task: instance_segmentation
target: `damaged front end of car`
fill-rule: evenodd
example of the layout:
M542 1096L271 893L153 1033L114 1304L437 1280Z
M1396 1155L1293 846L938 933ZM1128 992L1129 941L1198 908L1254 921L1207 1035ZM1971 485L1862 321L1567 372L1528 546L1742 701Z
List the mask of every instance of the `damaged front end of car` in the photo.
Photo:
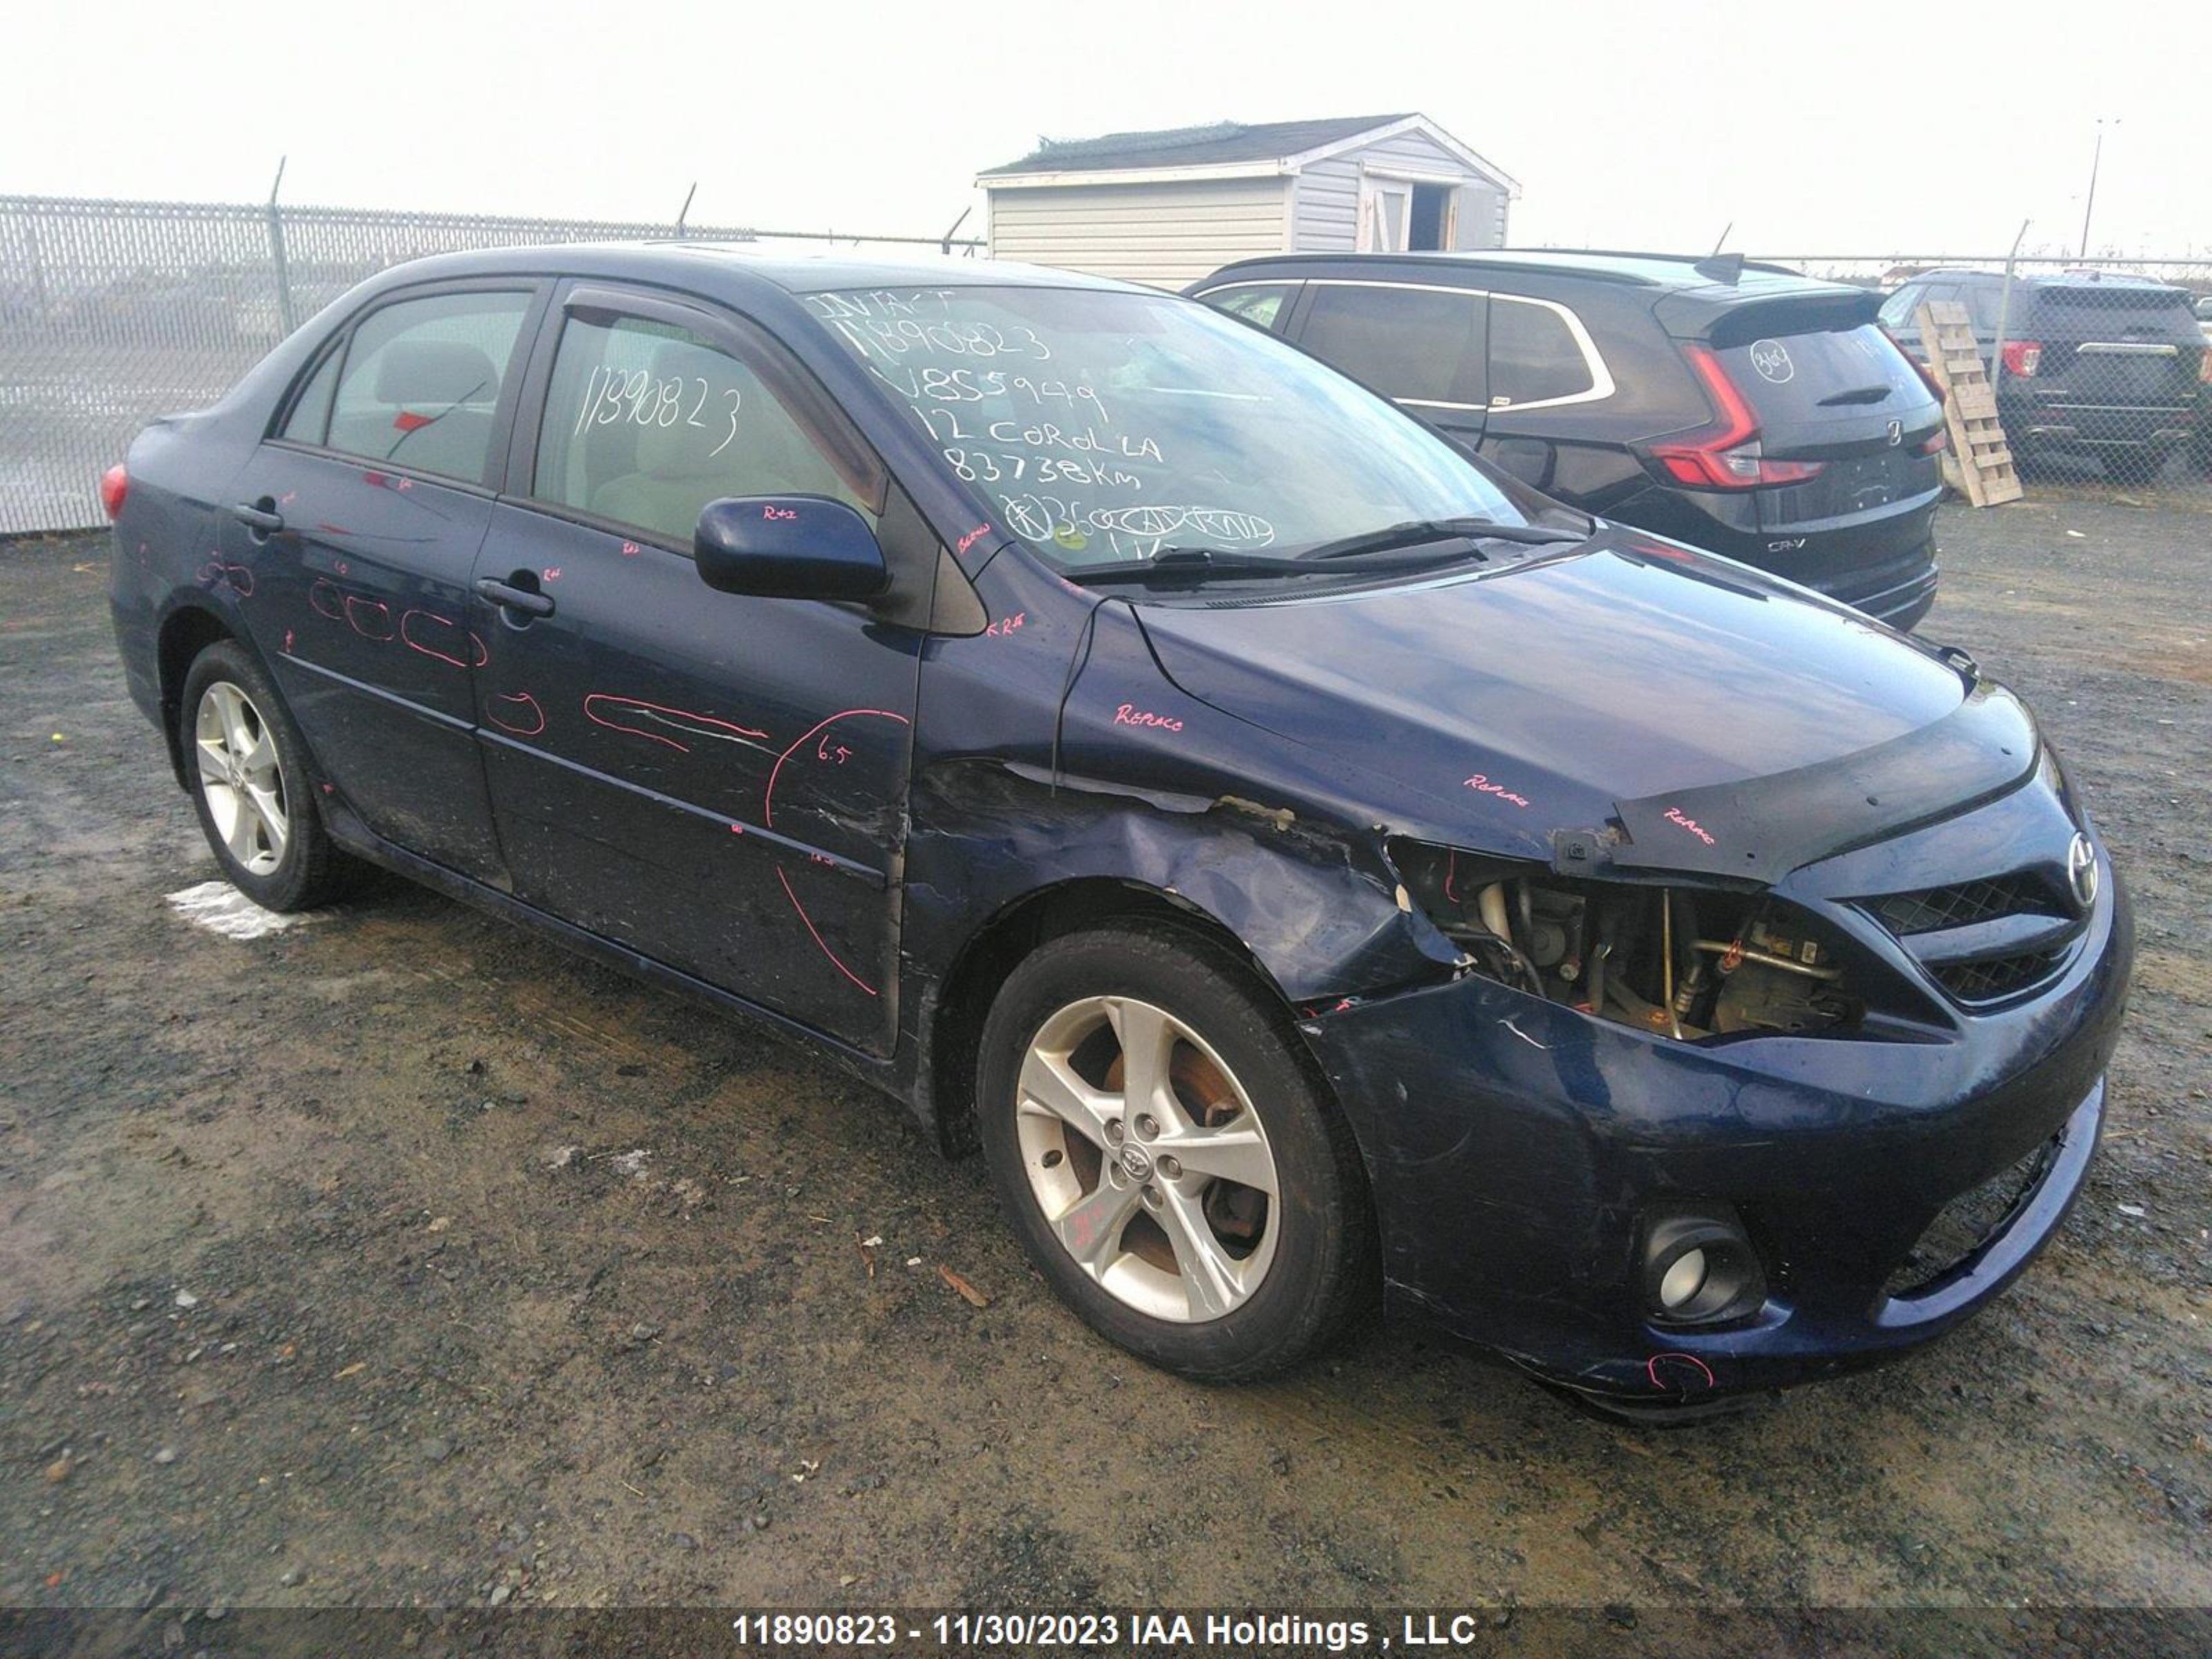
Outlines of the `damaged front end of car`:
M1416 913L1463 953L1450 982L1311 1010L1302 1026L1359 1125L1385 1225L1386 1278L1395 1299L1616 1413L1674 1414L1884 1359L1939 1336L2000 1291L2056 1231L2083 1180L2103 1116L2104 1071L2118 1035L2132 948L2128 898L2047 754L1995 794L1794 863L1771 880L1650 865L1619 817L1601 832L1563 832L1549 864L1401 836L1387 847ZM1710 810L1698 823L1720 840L1736 826Z
M991 609L1053 617L1029 637L1053 647L1021 678L988 640L945 646L932 667L949 692L924 711L907 872L907 951L925 994L910 1028L933 1036L944 1116L956 1129L963 1007L981 1007L1000 920L1051 931L1050 906L1167 905L1239 946L1281 997L1353 1130L1369 1176L1389 1300L1559 1384L1621 1409L1683 1411L1878 1360L1937 1336L2002 1290L2063 1218L2094 1146L2131 956L2127 896L2023 705L1978 672L1796 597L1635 544L1546 561L1506 576L1312 604L1101 602L1072 617L1051 605L1057 580L1000 558L978 585ZM1609 626L1610 662L1576 643Z

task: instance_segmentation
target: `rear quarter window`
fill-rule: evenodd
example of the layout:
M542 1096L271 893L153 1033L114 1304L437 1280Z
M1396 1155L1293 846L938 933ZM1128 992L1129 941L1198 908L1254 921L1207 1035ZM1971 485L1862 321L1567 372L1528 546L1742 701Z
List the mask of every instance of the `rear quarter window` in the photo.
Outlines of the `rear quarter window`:
M1490 318L1490 402L1493 408L1504 409L1585 399L1599 391L1599 368L1564 312L1549 304L1496 294L1492 298Z

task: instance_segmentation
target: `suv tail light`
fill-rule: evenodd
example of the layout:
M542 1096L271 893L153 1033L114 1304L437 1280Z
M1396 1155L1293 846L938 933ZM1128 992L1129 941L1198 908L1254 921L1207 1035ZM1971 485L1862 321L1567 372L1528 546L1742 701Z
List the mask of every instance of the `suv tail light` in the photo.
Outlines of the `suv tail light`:
M1947 427L1939 425L1919 444L1919 453L1924 455L1941 455L1949 447Z
M1685 436L1648 447L1647 453L1674 482L1692 488L1731 490L1802 482L1822 471L1824 462L1768 459L1762 455L1757 419L1712 350L1705 345L1686 343L1680 349L1705 389L1715 412L1715 420Z
M2038 374L2043 347L2039 342L2011 340L2005 343L2002 350L2003 373L2014 378L2026 379L2033 378Z
M2200 352L2198 377L2200 383L2212 385L2212 346Z
M100 479L100 494L103 508L112 521L118 518L126 500L129 483L126 468L124 465L118 464L108 468Z

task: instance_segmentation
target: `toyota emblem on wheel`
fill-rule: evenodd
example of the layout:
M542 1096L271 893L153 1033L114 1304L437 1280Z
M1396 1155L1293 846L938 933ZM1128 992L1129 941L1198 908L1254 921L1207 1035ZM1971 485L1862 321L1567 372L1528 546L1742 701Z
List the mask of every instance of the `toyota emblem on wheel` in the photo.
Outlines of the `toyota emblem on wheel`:
M2094 846L2086 834L2077 832L2071 843L2068 857L2068 878L2072 892L2081 908L2085 912L2092 907L2098 895L2100 878Z

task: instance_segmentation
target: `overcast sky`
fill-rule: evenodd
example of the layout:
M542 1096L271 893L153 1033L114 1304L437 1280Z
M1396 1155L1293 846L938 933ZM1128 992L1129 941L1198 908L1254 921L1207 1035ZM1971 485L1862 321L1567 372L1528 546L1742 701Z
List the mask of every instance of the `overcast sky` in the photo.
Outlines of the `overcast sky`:
M969 232L983 223L975 172L1025 154L1041 135L1419 110L1521 180L1514 242L1705 250L1731 222L1730 248L1757 253L2001 252L2027 217L2031 247L2073 252L2098 116L2109 120L2093 242L2134 252L2212 254L2212 159L2203 101L2212 44L2203 9L2139 1L2111 12L2015 1L1934 7L1392 3L1224 8L1133 0L1080 6L831 3L568 7L552 0L179 5L30 0L9 26L13 100L0 191L257 200L284 153L291 202L672 220L696 179L692 222L936 235L972 203Z

